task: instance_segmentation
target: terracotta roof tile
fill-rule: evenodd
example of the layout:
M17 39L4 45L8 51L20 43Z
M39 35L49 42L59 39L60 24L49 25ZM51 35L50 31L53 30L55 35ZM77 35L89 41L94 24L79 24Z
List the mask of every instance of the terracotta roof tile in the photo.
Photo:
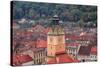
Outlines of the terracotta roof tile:
M58 55L57 58L60 64L61 63L70 63L75 61L71 58L71 57L66 54L61 54L63 55Z
M37 48L46 48L47 46L47 41L43 40L38 40L37 43Z
M66 45L70 46L78 46L80 44L73 42Z
M16 65L17 65L28 62L34 60L28 55L14 55L13 58L13 64Z
M59 52L54 53L57 55L66 53L64 52L66 51L61 51Z
M91 50L91 54L92 54L96 55L97 53L97 47L95 46L96 47L92 47Z
M60 55L55 56L57 57L52 58L48 58L47 64L48 63L49 64L62 63L67 63L78 62L78 60L74 60L69 56L66 54L62 54Z

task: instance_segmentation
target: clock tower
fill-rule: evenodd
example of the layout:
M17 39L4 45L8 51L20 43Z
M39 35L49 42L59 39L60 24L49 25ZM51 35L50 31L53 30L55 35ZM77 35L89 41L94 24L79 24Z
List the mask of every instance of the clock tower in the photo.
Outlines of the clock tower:
M61 54L65 53L65 35L64 30L62 26L60 26L59 22L59 18L56 14L55 16L53 16L50 29L47 35L47 56L50 57L56 57L57 54Z

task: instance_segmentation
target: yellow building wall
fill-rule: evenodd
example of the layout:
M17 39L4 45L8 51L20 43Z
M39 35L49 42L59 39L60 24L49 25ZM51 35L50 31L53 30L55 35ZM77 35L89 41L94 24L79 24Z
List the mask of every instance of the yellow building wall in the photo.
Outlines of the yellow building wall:
M60 52L65 51L65 35L57 35L59 36L55 35L57 36L53 35L55 36L51 35L48 35L47 40L47 55L50 56L55 56L56 52Z

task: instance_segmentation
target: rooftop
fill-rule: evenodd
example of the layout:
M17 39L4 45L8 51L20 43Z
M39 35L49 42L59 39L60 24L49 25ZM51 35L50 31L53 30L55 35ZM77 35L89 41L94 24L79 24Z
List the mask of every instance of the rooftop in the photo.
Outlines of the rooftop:
M32 57L31 57L28 55L13 55L13 64L16 65L22 64L33 60Z
M84 55L82 56L86 55L84 56L89 56L91 51L91 46L81 46L79 50L78 55Z
M49 64L62 63L69 63L74 62L78 62L78 60L73 60L72 57L68 56L70 55L64 54L60 54L60 55L55 56L57 57L48 57L47 60L48 60L47 63Z

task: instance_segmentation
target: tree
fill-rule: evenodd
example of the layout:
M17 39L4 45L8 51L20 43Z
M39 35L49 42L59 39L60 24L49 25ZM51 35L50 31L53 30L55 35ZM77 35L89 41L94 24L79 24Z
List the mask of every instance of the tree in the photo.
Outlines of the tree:
M82 13L79 9L74 9L70 11L72 12L71 13L74 17L74 21L76 21L80 20Z

